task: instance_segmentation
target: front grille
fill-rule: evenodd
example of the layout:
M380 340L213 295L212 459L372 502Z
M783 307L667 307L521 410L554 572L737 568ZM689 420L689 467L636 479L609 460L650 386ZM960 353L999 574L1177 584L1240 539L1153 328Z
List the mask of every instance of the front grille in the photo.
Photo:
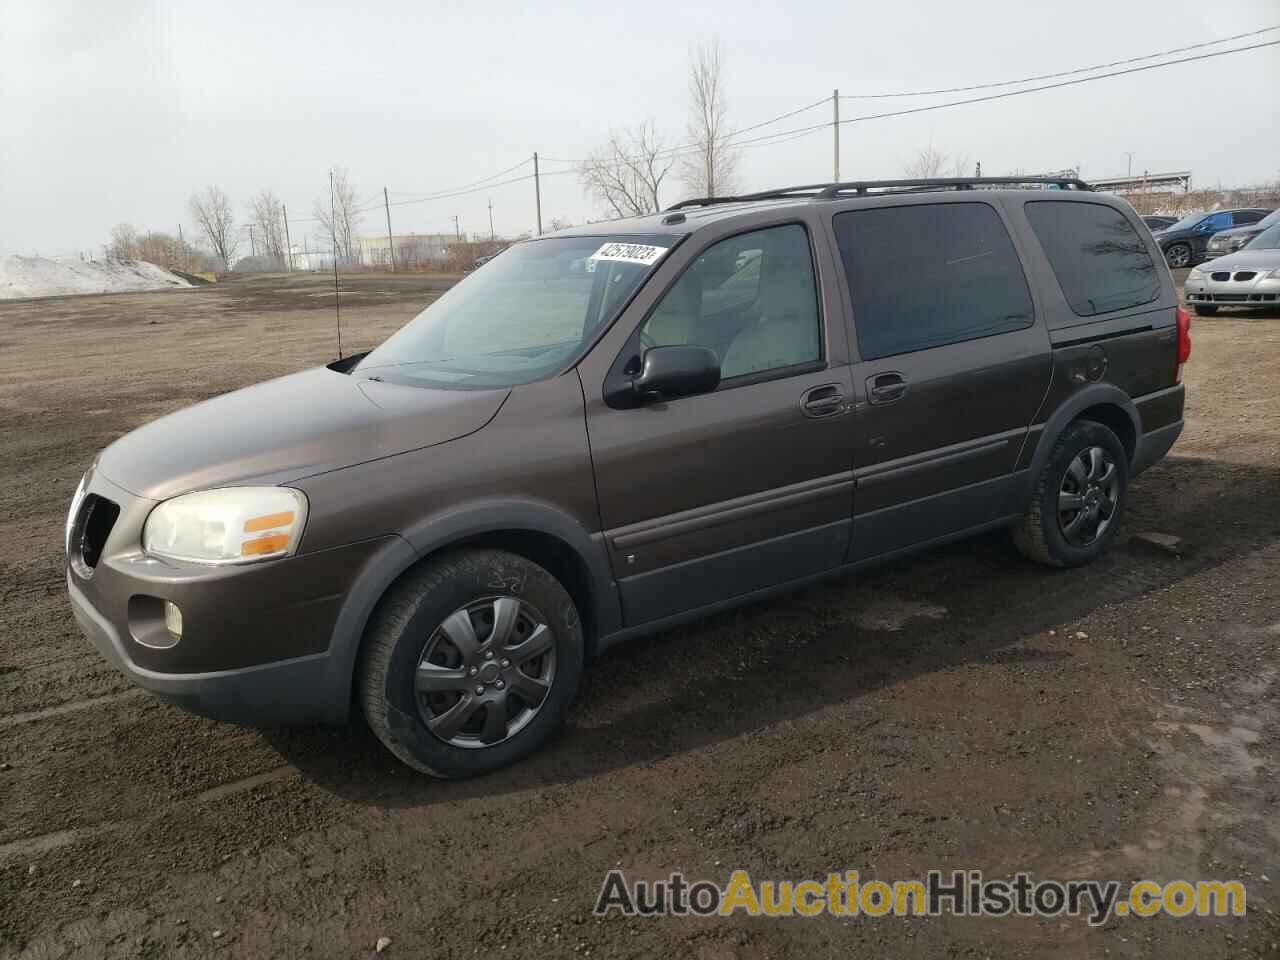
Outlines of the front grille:
M1230 280L1231 274L1228 272L1215 272L1210 275L1214 281L1226 281Z
M85 498L73 531L72 550L78 550L80 559L87 568L92 569L96 567L108 537L119 515L120 509L118 505L111 501L95 494L89 494Z
M1246 281L1254 279L1257 274L1255 272L1245 271L1235 273L1233 279L1236 281Z
M1214 302L1226 303L1245 302L1249 301L1249 296L1245 294L1214 294Z

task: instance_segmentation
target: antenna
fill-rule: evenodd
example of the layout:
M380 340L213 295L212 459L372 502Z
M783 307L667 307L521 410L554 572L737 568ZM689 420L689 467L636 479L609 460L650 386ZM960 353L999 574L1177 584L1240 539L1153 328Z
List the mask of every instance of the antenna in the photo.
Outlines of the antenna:
M343 359L340 319L338 263L338 253L336 241L336 221L334 211L334 177L332 167L329 176L330 181L331 233L334 279L335 311L335 322L337 334L338 354L338 360Z

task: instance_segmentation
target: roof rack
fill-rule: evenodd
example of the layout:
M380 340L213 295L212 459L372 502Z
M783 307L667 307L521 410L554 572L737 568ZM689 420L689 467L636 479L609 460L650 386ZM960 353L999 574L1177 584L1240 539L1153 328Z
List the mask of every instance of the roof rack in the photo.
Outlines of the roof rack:
M1052 186L1062 189L1092 191L1092 187L1084 181L1074 177L1032 176L1010 176L1006 177L975 177L861 181L827 184L816 196L821 199L833 199L844 193L855 192L859 195L867 195L870 190L882 190L888 192L907 189L927 191L943 189L964 190L987 186L1008 186L1021 185Z
M967 190L984 187L1013 186L1034 186L1092 192L1093 188L1086 182L1077 178L1048 176L1011 176L1007 177L969 177L855 181L802 185L734 196L686 199L666 209L671 211L692 207L775 199L801 198L832 199L851 193L861 196L886 193L927 192L942 190Z
M803 185L776 189L747 194L715 197L689 198L666 208L667 212L695 206L707 206L731 203L748 202L771 199L782 199L807 196L816 196L816 192L828 187L829 183Z

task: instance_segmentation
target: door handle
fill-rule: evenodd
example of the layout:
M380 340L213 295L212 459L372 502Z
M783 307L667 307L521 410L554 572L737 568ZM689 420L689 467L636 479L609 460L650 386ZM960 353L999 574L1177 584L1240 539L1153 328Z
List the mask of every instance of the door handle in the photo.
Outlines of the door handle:
M846 408L846 398L838 384L825 384L807 390L802 397L800 406L804 416L817 419L833 416L843 412Z
M908 384L903 375L894 371L875 375L867 380L869 402L873 404L882 404L891 402L901 399L907 392Z

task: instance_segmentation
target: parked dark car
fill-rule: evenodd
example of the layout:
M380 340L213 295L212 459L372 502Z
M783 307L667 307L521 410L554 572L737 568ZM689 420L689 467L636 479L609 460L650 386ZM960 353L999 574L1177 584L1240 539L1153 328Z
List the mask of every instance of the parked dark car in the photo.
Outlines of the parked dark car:
M1076 182L997 179L842 183L683 203L662 214L570 229L516 246L466 278L373 351L222 396L140 427L103 450L80 482L66 520L67 585L76 620L98 650L138 684L196 712L253 723L345 722L354 703L383 744L413 769L447 778L490 772L534 751L560 728L588 659L616 643L781 591L994 528L1007 528L1025 557L1058 568L1091 562L1117 537L1130 480L1166 454L1182 430L1189 324L1154 239L1128 205Z
M1148 215L1141 218L1144 223L1154 232L1171 226L1178 221L1178 217L1174 217L1155 215Z
M1171 226L1155 232L1155 236L1170 268L1188 267L1200 263L1206 258L1206 251L1209 240L1214 234L1231 228L1255 224L1266 216L1269 211L1264 209L1246 208L1240 209L1193 213L1183 218Z
M1206 259L1214 259L1240 250L1269 227L1280 222L1280 210L1274 210L1257 222L1247 226L1236 227L1213 234L1206 247Z

